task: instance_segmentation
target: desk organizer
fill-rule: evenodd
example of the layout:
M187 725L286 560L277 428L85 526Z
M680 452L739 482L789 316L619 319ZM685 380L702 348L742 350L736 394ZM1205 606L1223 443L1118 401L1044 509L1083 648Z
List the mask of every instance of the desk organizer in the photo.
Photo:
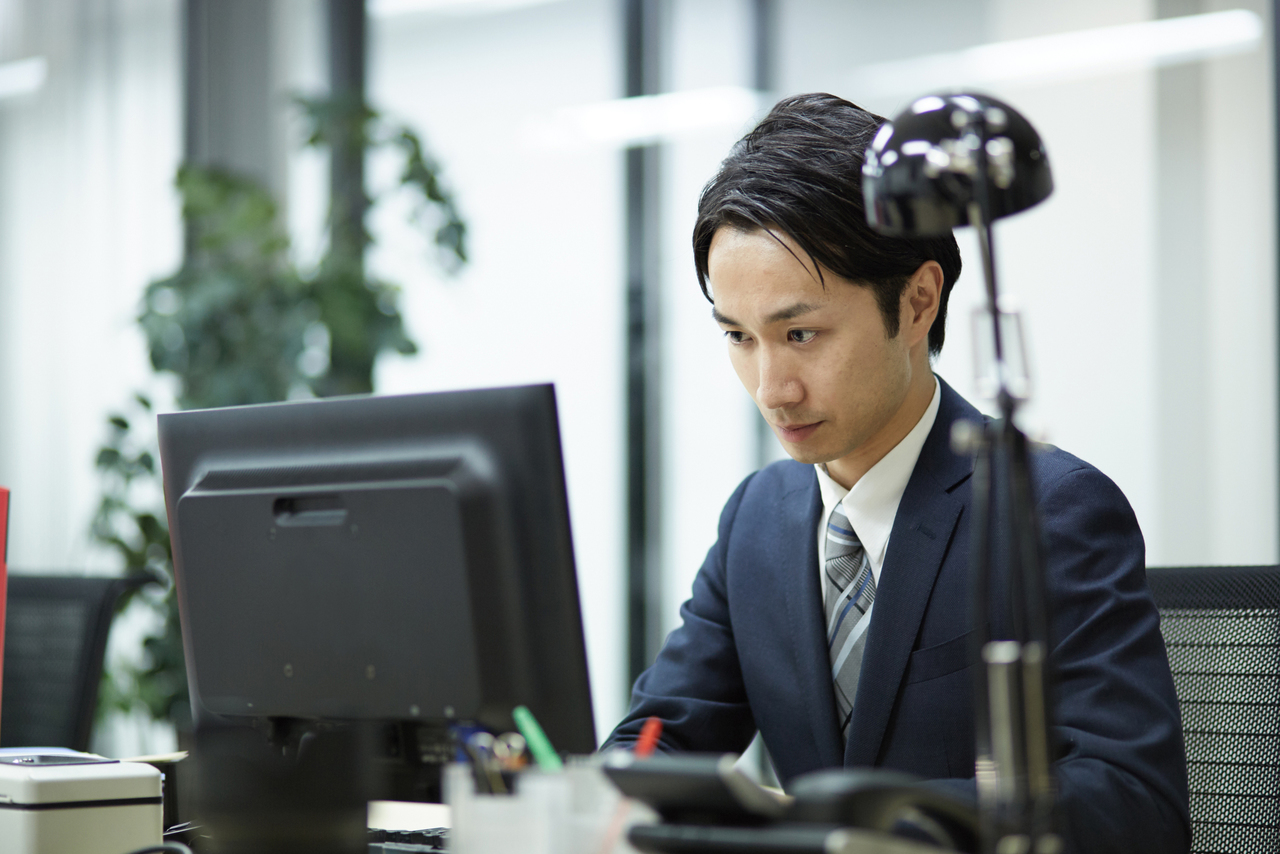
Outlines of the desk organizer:
M122 854L162 842L161 772L149 765L105 759L95 755L64 752L50 754L6 752L0 759L0 849L9 854Z
M654 821L655 815L641 804L627 804L597 766L569 764L560 772L523 771L514 778L514 795L478 794L469 764L454 764L445 769L444 794L452 812L450 838L452 854L635 854L635 850L625 839L625 827L637 821Z

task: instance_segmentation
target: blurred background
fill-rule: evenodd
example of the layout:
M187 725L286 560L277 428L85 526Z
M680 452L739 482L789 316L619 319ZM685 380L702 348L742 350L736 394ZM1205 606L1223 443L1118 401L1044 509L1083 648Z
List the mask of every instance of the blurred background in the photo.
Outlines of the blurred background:
M1027 429L1097 465L1123 488L1142 523L1150 565L1277 562L1277 220L1273 3L1236 0L486 0L0 0L0 483L13 489L9 560L13 572L166 575L167 539L151 447L154 411L371 389L387 394L540 382L556 384L598 730L602 738L626 709L629 682L660 645L713 538L721 504L744 475L781 454L731 370L692 269L689 241L697 195L733 142L781 95L828 90L890 118L920 93L974 87L1014 104L1043 134L1058 185L1048 202L995 228L1003 288L1022 308L1035 391ZM184 714L165 589L149 584L116 621L93 748L114 756L171 749ZM980 299L980 262L970 233L959 232L966 270L952 296L947 344L935 370L975 403L970 312Z

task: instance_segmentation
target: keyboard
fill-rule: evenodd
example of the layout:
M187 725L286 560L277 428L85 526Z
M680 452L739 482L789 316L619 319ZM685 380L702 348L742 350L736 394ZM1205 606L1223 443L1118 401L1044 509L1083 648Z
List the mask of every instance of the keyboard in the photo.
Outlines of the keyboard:
M367 832L368 854L426 854L426 852L443 852L448 850L448 828L432 828L421 830L387 830L370 828Z

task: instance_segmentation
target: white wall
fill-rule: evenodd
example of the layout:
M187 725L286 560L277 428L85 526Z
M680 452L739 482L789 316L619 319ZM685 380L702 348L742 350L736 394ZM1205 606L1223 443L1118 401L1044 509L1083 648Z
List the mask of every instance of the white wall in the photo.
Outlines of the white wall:
M178 7L174 0L129 0L115 3L72 0L24 1L18 17L21 35L8 34L5 61L43 54L49 62L48 81L39 93L0 103L0 483L12 488L9 564L18 569L64 571L114 567L112 557L89 545L88 526L99 496L93 463L108 411L122 406L150 375L143 343L133 321L145 282L174 270L180 256L179 208L171 185L181 149Z
M623 303L621 155L612 149L553 149L530 142L525 128L554 108L615 98L620 88L619 32L612 4L599 0L570 0L497 14L463 17L421 14L375 19L371 32L370 102L421 130L443 165L468 223L472 262L456 280L443 279L428 262L434 251L422 234L408 227L404 201L376 212L371 227L380 244L369 260L372 270L404 286L404 314L423 351L413 358L386 358L378 367L378 390L387 393L548 382L556 383L581 596L600 737L607 734L625 709L623 594ZM371 183L393 181L393 158L372 163Z
M1210 434L1204 448L1210 474L1208 491L1198 503L1208 519L1207 537L1183 555L1171 551L1162 557L1170 563L1208 559L1214 563L1274 563L1277 559L1277 519L1280 515L1277 497L1277 357L1275 152L1272 62L1268 42L1257 53L1205 63L1203 128L1206 146L1204 169L1208 227L1204 236L1209 276L1204 285L1210 315L1206 319L1210 340L1210 397L1203 404L1209 413ZM1208 9L1247 7L1268 18L1272 3L1214 1ZM1176 472L1177 460L1162 460L1165 472Z
M711 318L711 307L699 289L692 263L691 236L699 193L735 141L750 128L750 122L681 136L664 146L662 197L662 322L663 396L663 564L661 625L668 631L679 624L678 605L689 597L691 581L715 537L721 506L741 480L755 468L755 422L759 417L728 363L723 335ZM750 22L747 3L737 0L704 0L672 5L668 34L670 49L666 70L666 89L676 91L716 86L751 85Z
M180 256L181 236L178 205L171 183L179 160L181 133L178 8L174 0L2 0L0 62L44 55L49 76L39 93L0 102L0 483L12 489L8 561L12 570L47 572L119 571L115 557L89 542L88 527L101 493L93 464L109 412L121 410L136 389L165 395L166 383L152 383L143 341L133 322L144 283L174 270ZM126 756L172 749L173 732L135 715L132 722L116 717L95 738L95 749ZM134 608L113 634L108 659L138 661L140 639L155 622L146 608Z

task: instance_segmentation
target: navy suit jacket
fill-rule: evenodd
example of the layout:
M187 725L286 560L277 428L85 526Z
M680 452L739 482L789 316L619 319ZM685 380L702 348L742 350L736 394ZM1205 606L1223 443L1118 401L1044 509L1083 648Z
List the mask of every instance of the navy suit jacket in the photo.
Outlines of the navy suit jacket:
M631 709L607 743L628 744L651 714L664 720L660 749L741 752L759 729L783 785L802 773L833 766L883 766L973 789L974 727L971 706L969 579L972 457L954 454L949 442L953 422L983 416L943 382L939 413L907 485L892 528L870 624L847 747L841 744L823 626L816 537L822 504L813 467L790 461L778 462L746 478L723 508L718 535L681 610L683 625L670 635L655 663L634 685ZM1055 764L1065 837L1074 851L1168 854L1187 851L1190 840L1185 762L1178 707L1155 608L1145 581L1144 545L1134 513L1118 488L1094 467L1047 445L1033 453L1032 476L1041 519L1053 646Z

